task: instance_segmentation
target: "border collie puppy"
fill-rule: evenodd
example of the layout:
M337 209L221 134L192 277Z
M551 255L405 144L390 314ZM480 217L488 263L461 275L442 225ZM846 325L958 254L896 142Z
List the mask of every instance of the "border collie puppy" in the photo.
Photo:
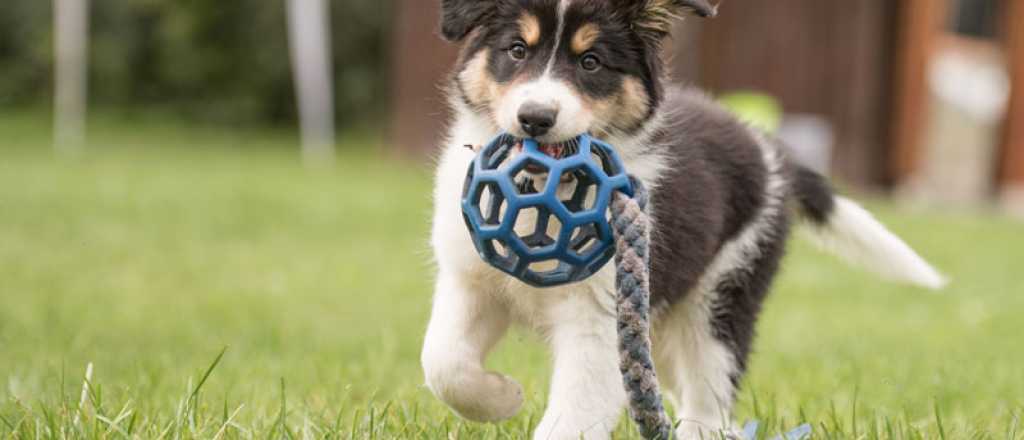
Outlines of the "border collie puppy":
M551 345L553 368L547 409L534 434L536 439L608 439L627 403L618 365L613 264L584 282L554 289L535 289L488 266L476 253L463 220L460 204L465 175L475 153L466 147L483 145L500 132L538 140L547 154L557 157L572 146L565 143L585 131L612 144L620 154L627 169L650 189L653 222L651 274L654 356L665 395L676 408L679 438L688 439L735 433L730 414L751 350L756 320L784 251L791 224L799 218L826 248L895 279L933 288L943 285L943 277L856 203L835 195L823 177L794 162L775 139L740 122L700 92L668 85L658 53L674 19L688 12L710 17L716 10L705 0L442 0L442 36L463 46L448 87L453 120L437 167L432 242L438 268L433 309L421 358L430 391L464 418L488 423L514 417L524 400L523 389L512 378L484 369L485 359L512 323L535 329Z

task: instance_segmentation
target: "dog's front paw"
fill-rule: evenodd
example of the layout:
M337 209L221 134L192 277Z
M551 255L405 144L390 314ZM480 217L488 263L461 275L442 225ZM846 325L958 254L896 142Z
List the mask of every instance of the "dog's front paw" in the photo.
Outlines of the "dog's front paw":
M484 396L483 405L477 408L474 415L464 414L462 415L471 420L487 422L494 422L508 419L513 417L518 413L524 402L524 394L522 386L512 378L498 373L488 372L485 379L488 384L483 388L487 391L481 394Z
M522 406L524 399L522 387L514 380L504 375L492 372L448 370L443 376L433 378L428 384L432 391L461 417L475 422L495 422L508 419L516 415Z

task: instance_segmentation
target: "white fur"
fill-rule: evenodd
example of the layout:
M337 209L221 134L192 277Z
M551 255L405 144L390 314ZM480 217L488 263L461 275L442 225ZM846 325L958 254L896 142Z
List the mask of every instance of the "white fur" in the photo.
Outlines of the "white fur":
M550 295L542 313L541 328L550 343L554 359L547 410L534 433L534 439L607 439L618 421L626 402L626 396L620 376L613 298L610 288L612 271L606 270L601 273L599 282L585 284L585 288L568 289L564 292L537 292L519 291L515 295Z
M859 265L890 279L907 282L931 289L940 289L947 284L947 280L904 242L888 230L867 211L856 203L843 197L835 197L835 209L824 226L810 225L807 229L812 240L820 247L841 257L854 264Z
M549 77L557 58L559 49L564 32L565 26L565 14L571 0L560 0L559 3L557 13L557 25L555 37L553 40L553 48L551 56L549 59L543 77Z
M556 123L546 134L537 139L542 142L555 143L570 139L588 130L593 120L593 114L586 109L579 97L574 94L564 82L548 75L543 75L537 79L517 86L508 92L498 105L496 118L502 129L520 138L531 137L524 132L518 119L519 110L525 103L535 103L555 109L557 113Z
M718 433L734 431L731 418L733 386L729 376L736 371L736 361L731 351L713 336L710 326L711 314L707 297L692 295L682 302L674 306L672 311L657 323L654 339L654 351L656 367L665 397L674 405L678 422L677 435L679 439L702 438L717 438Z
M486 371L483 366L487 354L505 333L509 323L508 311L494 297L484 294L478 294L480 286L472 285L473 279L442 271L437 281L432 317L428 329L422 354L422 361L427 384L431 391L463 417L474 421L489 422L507 419L517 413L523 401L522 387L513 380L502 375Z

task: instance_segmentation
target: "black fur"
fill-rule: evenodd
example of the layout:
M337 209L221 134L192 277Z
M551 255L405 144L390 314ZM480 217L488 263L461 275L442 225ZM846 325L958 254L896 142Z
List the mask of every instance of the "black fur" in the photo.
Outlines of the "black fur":
M543 74L555 45L549 43L557 32L558 18L556 14L557 8L550 6L545 7L543 2L527 2L526 7L500 2L495 15L495 24L480 35L479 40L482 49L490 50L489 69L492 76L500 83L507 83L517 77L535 77ZM541 33L541 41L545 43L527 48L527 59L520 61L514 60L507 53L510 47L520 41L518 21L525 10L539 19Z
M474 29L486 23L493 13L494 7L494 1L462 0L442 0L441 34L447 41L461 41Z
M645 15L651 14L654 5L658 3L668 3L670 7L679 10L687 9L700 17L707 18L715 17L717 14L717 7L711 5L710 1L704 0L670 0L666 1L646 0L610 0L614 7L621 11L628 17L633 20L638 20L643 19Z
M817 173L801 166L795 166L792 176L793 193L799 203L804 215L810 220L818 224L825 224L833 212L835 203L834 194L830 184L824 177Z
M826 222L833 208L833 192L823 177L782 157L778 179L783 179L785 186L779 190L776 210L762 210L768 202L765 189L770 177L762 154L763 148L779 148L775 145L760 145L773 141L755 138L751 130L699 92L691 90L673 90L662 105L679 115L654 143L665 146L661 153L670 156L671 164L652 193L654 228L652 237L651 274L652 306L663 311L693 293L724 246L755 222L761 222L761 229L753 245L756 250L744 253L742 265L705 282L713 283L710 324L713 336L731 351L738 365L730 378L737 390L745 370L754 339L757 319L785 252L791 222L785 201L790 198L798 201L802 214L818 223Z
M684 8L692 10L696 14L701 17L707 18L717 16L717 7L712 6L707 0L677 0L675 3Z
M757 253L748 263L748 267L734 270L722 277L715 287L716 300L712 305L711 327L714 336L728 346L737 362L737 368L730 378L737 390L747 367L747 359L750 354L755 334L755 326L764 300L768 294L773 281L785 252L785 244L789 233L790 223L785 213L780 213L769 220L770 226L759 239L756 245Z
M679 15L683 10L689 10L701 17L714 17L717 13L717 8L713 6L706 0L612 0L611 2L620 15L627 18L638 35L653 46L660 46L661 42L671 31L672 19Z
M636 38L627 23L615 19L611 9L606 2L581 2L573 4L566 14L565 31L560 47L566 61L557 66L558 72L571 77L579 89L596 98L603 98L619 90L624 75L632 75L646 80L647 73L643 67L644 49L642 41ZM601 36L588 52L597 56L604 66L594 74L587 74L575 68L581 57L580 54L573 54L569 48L574 32L585 24L594 22L601 28Z
M725 111L698 92L674 90L663 105L680 115L654 144L667 145L666 152L672 162L652 194L653 216L655 220L652 254L652 305L667 306L677 302L694 288L700 277L725 243L737 236L759 211L764 202L764 188L767 178L760 147L747 128Z

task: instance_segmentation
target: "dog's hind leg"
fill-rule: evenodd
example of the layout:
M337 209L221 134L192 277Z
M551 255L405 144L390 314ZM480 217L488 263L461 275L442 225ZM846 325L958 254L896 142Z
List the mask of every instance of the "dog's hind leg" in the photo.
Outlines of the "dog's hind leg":
M715 438L722 433L735 434L731 413L751 348L757 319L783 254L789 227L783 212L769 211L761 217L758 226L727 246L693 293L674 307L657 327L655 352L658 372L676 409L679 422L678 438Z
M736 379L739 368L735 353L724 343L715 337L712 329L710 311L704 304L688 300L674 306L670 316L666 316L659 324L655 341L655 352L656 368L663 386L665 397L674 405L678 424L677 435L680 440L699 439L717 439L735 432L732 422L731 414L736 392Z
M507 308L488 293L477 291L469 286L467 280L442 270L437 282L432 315L426 335L422 355L422 362L427 384L433 393L463 417L474 421L489 422L503 420L514 416L523 404L523 394L521 386L513 380L503 375L485 370L483 366L487 355L504 334L509 325L509 314Z

